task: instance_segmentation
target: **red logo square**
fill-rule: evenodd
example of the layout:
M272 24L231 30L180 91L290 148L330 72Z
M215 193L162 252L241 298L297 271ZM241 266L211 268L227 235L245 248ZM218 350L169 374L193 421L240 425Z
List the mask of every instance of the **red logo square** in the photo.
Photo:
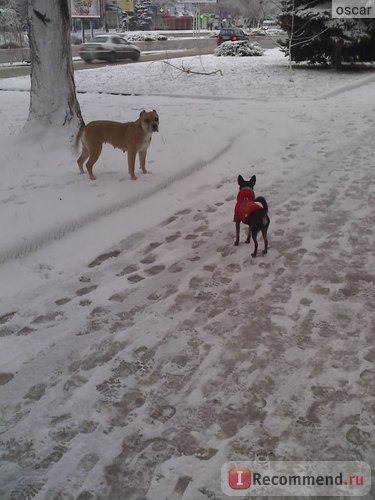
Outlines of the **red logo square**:
M228 480L230 488L235 489L248 489L251 485L251 472L248 468L244 467L236 467L238 468L233 468L229 470Z

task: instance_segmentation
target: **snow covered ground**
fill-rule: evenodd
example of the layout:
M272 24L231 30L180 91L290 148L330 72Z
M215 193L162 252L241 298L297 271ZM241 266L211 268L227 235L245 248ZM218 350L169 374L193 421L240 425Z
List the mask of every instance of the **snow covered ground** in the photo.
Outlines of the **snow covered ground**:
M172 60L179 68L214 73L209 76L183 72L161 61L78 71L74 77L85 122L95 119L135 120L142 109L156 109L160 115L160 132L154 135L148 157L149 175L140 175L137 182L129 180L124 154L107 146L94 169L96 182L79 173L69 140L61 131L47 130L42 137L19 133L27 117L29 77L0 80L1 229L0 238L0 499L92 500L210 500L224 498L220 485L220 466L229 460L362 460L374 466L375 352L373 331L374 207L373 189L375 109L375 76L373 71L336 73L328 70L296 69L290 82L286 61L277 50L268 50L262 58L217 58L210 56ZM257 174L256 194L265 196L270 206L269 254L251 259L249 245L234 246L233 210L239 172L246 177Z

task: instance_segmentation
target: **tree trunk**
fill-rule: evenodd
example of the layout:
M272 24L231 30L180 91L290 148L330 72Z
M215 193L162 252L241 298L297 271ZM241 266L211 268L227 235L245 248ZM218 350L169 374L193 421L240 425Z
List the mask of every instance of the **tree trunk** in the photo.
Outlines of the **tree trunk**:
M68 4L68 0L28 0L28 20L31 66L31 80L30 103L28 123L36 121L43 125L60 127L71 124L77 127L84 124L79 104L76 96L71 48L70 29L70 16Z
M331 63L332 68L336 70L341 70L342 64L342 47L343 43L341 38L337 37L335 37L332 41Z

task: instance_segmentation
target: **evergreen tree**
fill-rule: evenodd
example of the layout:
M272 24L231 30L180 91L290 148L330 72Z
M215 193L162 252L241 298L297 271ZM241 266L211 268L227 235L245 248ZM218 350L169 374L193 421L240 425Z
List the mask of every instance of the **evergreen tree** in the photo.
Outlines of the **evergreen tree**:
M375 19L338 19L332 18L332 2L325 0L283 0L283 12L280 16L280 22L283 28L287 31L291 48L291 58L295 61L309 61L313 63L329 64L338 69L343 61L375 61Z
M4 8L0 7L0 49L22 47L23 45L22 27L18 16L15 10L6 7Z
M131 30L149 30L151 25L152 17L150 9L151 4L151 0L135 0L134 5L134 11L130 18L129 26Z
M11 31L21 31L21 25L17 13L14 9L5 7L5 8L0 7L0 33Z

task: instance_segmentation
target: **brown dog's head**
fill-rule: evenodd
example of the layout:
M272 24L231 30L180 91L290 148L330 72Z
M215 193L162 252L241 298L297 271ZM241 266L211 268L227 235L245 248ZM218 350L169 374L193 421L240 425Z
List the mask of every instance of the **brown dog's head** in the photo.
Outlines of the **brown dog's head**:
M147 112L144 109L140 114L139 120L140 118L142 126L142 127L145 132L148 133L158 132L159 122L159 118L158 113L154 110Z

